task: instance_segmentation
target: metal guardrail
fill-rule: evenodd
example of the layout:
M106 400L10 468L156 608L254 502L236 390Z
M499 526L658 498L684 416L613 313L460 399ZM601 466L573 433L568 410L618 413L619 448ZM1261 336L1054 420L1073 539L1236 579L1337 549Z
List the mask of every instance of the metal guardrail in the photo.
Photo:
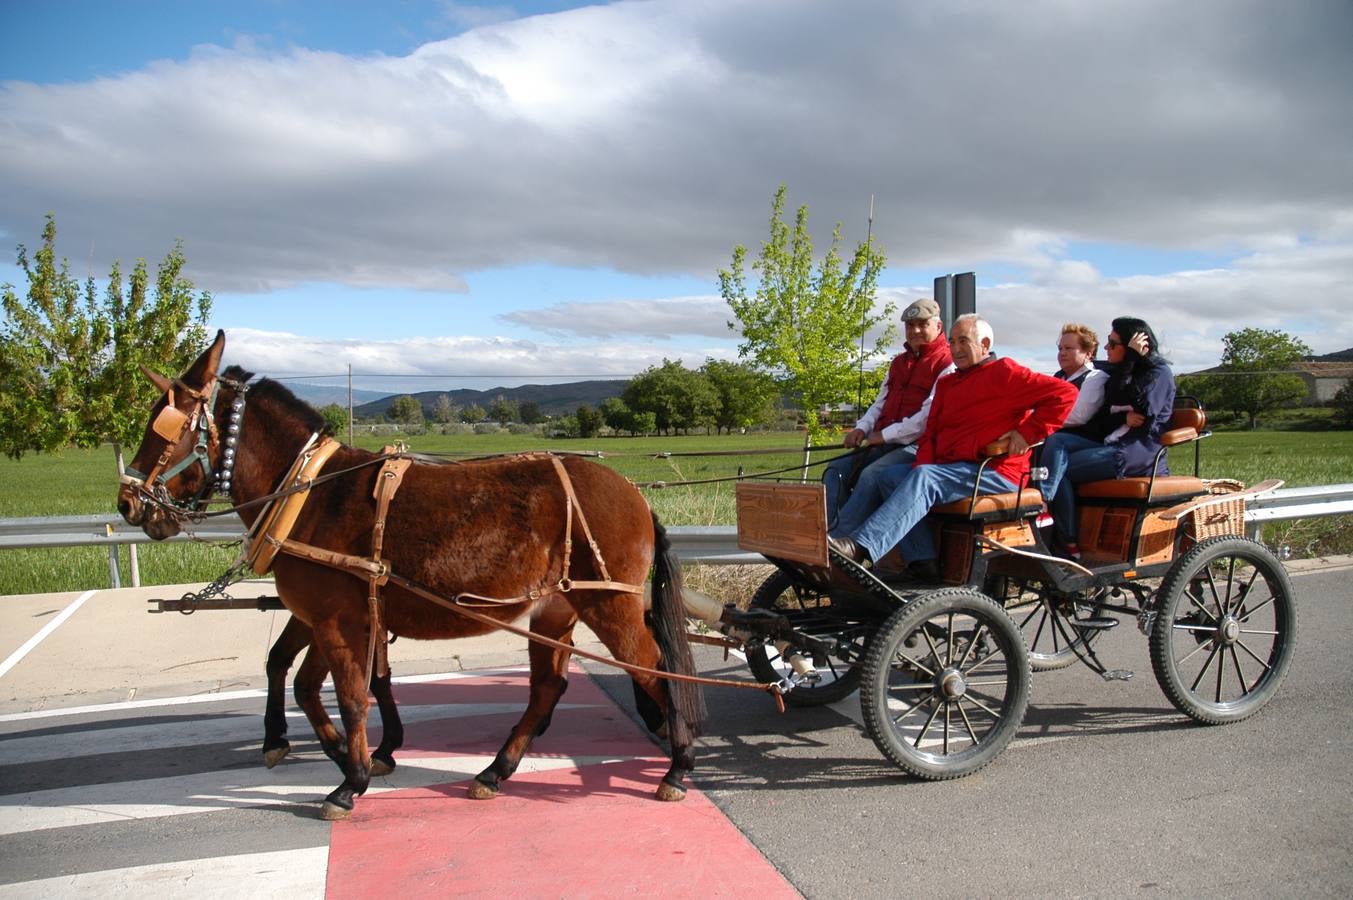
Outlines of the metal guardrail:
M0 549L79 546L107 546L110 554L110 572L116 585L120 580L117 568L117 549L118 545L154 543L140 529L129 526L115 513L96 515L0 519ZM1247 531L1254 535L1266 524L1277 521L1335 515L1353 515L1353 483L1335 485L1285 488L1248 500L1246 511ZM669 526L667 530L674 549L683 564L745 564L762 562L761 555L738 549L735 526ZM244 534L243 522L234 515L210 519L193 530L197 539L218 542L238 541ZM188 535L180 534L168 540L179 541L191 539Z

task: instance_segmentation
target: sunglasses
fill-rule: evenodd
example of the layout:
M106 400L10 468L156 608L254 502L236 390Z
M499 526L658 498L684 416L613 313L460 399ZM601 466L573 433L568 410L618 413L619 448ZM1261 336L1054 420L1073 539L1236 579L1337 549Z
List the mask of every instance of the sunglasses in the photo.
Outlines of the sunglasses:
M1112 349L1125 346L1126 345L1122 342L1116 340L1110 339L1106 341L1105 346L1108 349Z

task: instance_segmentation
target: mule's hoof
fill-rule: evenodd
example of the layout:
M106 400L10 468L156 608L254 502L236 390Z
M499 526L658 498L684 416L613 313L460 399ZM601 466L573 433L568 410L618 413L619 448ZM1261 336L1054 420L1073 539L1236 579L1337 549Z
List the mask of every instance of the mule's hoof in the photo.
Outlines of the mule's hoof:
M266 768L270 769L274 767L286 757L289 753L290 745L286 745L281 747L263 751L263 758Z
M389 775L394 771L395 765L392 759L388 761L384 759L372 756L370 766L370 775L373 777L381 777Z
M495 786L487 784L478 780L472 780L468 789L468 795L471 799L482 800L488 800L496 798L499 793L499 789Z
M683 787L678 787L664 781L659 786L655 795L656 800L667 802L676 802L684 800L687 794L687 790Z
M353 812L351 808L346 808L330 801L325 801L322 806L321 811L321 819L328 821L340 821L349 819Z

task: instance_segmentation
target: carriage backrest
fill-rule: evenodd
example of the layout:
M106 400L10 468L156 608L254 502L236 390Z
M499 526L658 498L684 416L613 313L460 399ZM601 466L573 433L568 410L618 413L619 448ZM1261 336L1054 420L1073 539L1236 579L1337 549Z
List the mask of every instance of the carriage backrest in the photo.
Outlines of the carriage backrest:
M1196 440L1205 432L1207 420L1205 412L1199 407L1181 407L1173 410L1168 430L1162 435L1161 440L1162 445L1167 447Z

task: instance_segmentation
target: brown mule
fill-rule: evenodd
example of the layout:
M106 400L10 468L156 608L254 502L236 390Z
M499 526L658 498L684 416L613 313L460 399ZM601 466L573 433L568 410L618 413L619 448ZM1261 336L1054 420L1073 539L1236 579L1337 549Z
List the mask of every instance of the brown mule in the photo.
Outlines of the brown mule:
M387 513L381 557L390 570L449 599L464 594L511 601L476 607L504 624L529 616L546 635L567 641L577 621L584 623L619 661L689 676L695 673L685 633L679 567L660 524L635 486L609 468L579 458L529 454L455 463L414 461ZM157 539L177 534L184 513L200 507L217 480L251 527L264 507L249 503L274 492L303 449L325 425L316 412L275 381L248 383L251 376L236 367L217 375L226 337L219 331L213 345L177 380L148 373L165 394L152 409L146 432L117 497L124 519ZM296 619L309 628L320 658L303 674L307 699L316 670L331 668L343 730L337 728L315 697L303 707L323 747L342 769L343 781L324 801L324 818L345 818L369 784L367 662L372 621L366 580L283 550L272 565L280 598ZM339 446L312 487L288 536L297 543L351 557L371 554L377 512L373 489L381 466L375 453ZM655 732L665 721L673 761L656 793L660 800L682 799L704 704L696 685L640 673L633 676L641 713ZM533 736L545 727L564 689L568 653L532 645L529 705L492 763L474 779L470 795L488 798L515 771ZM381 589L383 626L396 635L425 639L475 636L491 629L390 583ZM646 618L640 589L653 569L652 613Z

